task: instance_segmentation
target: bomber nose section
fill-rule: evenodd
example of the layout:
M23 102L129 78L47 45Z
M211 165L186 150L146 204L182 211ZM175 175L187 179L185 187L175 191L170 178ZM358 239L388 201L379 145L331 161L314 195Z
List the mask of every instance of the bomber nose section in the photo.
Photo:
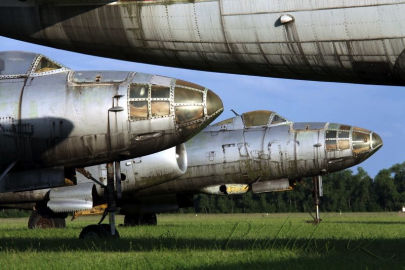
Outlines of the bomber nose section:
M336 124L329 124L325 134L327 156L329 171L334 171L344 169L355 165L363 161L375 153L379 149L382 147L383 143L381 137L376 133L362 128Z
M223 105L222 101L214 92L199 85L177 79L174 91L174 107L176 123L178 131L183 138L189 138L205 127L215 119L223 110Z
M365 129L360 128L356 127L352 127L352 143L353 155L356 161L360 162L368 158L380 148L382 147L383 143L381 138L378 134Z

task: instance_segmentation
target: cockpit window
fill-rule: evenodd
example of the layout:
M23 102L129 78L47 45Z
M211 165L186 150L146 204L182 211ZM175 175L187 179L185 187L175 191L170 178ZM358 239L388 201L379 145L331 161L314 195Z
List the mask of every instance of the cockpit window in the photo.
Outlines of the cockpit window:
M272 120L271 124L277 124L281 123L286 122L286 119L283 118L276 114L275 114Z
M55 70L59 69L63 68L62 67L46 58L47 57L41 57L40 61L36 67L34 73L41 73Z
M267 125L270 117L273 112L261 110L262 111L256 111L248 112L243 114L242 117L245 127L250 127Z

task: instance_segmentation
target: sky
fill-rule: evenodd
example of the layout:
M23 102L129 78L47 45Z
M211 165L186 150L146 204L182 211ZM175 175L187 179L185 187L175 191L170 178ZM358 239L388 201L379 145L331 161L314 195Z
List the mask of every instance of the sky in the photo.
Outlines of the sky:
M29 51L42 54L74 70L112 70L135 71L149 73L178 78L199 84L211 89L219 95L223 101L225 110L217 120L222 120L235 115L229 110L233 109L239 113L254 110L273 110L293 122L330 122L341 123L365 128L378 133L382 138L385 146L360 165L373 177L383 168L388 168L397 163L405 162L405 87L382 86L304 81L207 72L158 66L117 60L92 56L41 46L6 38L0 36L0 51L11 50Z

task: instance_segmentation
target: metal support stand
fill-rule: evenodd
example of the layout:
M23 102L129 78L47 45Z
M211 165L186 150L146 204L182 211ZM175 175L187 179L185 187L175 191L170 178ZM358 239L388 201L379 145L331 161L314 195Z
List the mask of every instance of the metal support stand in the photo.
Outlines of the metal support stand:
M117 161L115 163L115 176L116 188L117 200L120 200L122 197L121 178L121 174L120 163L121 162Z
M115 190L114 179L115 181L114 174L114 163L110 162L111 163L107 163L107 186L105 190L107 199L109 218L110 231L112 236L115 236L116 232L115 219L116 205Z
M115 215L117 211L117 200L121 198L121 179L120 162L116 161L115 163L111 162L106 164L107 170L107 185L103 185L105 196L107 203L107 208L103 214L101 219L97 225L90 225L84 228L81 233L79 237L80 239L95 238L119 238L119 233L116 228ZM101 224L108 213L109 217L109 224Z
M319 206L320 202L319 197L322 197L323 195L322 176L318 175L319 176L313 177L313 188L314 186L313 193L314 201L316 213L316 215L314 219L314 224L319 224L321 221L320 217Z

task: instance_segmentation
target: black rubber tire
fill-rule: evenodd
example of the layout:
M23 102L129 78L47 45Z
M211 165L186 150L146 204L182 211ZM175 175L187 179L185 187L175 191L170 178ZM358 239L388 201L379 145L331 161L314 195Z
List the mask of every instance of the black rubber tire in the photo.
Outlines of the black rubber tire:
M32 212L29 218L28 224L28 228L30 229L34 229L41 228L39 229L58 228L65 228L66 226L66 222L64 218L56 217L49 217L41 215L36 211L32 211Z
M103 239L107 238L118 239L120 236L118 230L116 230L115 235L111 235L110 230L110 226L107 224L102 224L100 225L90 225L83 228L79 236L79 239L85 239L83 240L92 239Z
M148 214L144 214L142 218L142 225L146 225L155 226L157 225L157 217L155 213L150 213Z
M131 226L129 227L140 225L141 219L140 221L140 216L138 215L125 215L124 220L124 226Z

